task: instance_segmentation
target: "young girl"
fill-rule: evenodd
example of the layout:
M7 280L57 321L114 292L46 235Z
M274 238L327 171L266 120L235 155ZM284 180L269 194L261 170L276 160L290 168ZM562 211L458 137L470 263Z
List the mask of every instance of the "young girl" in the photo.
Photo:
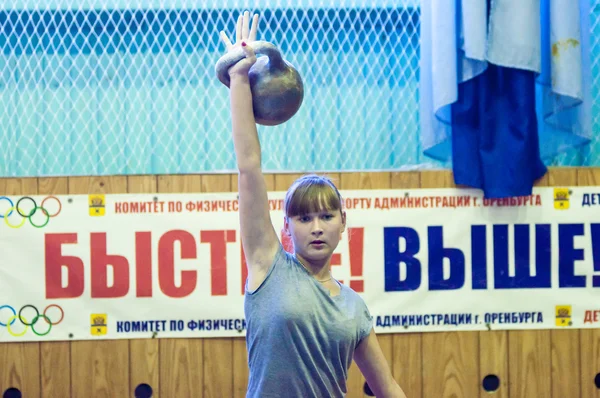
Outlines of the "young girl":
M254 117L248 71L257 59L251 45L256 39L258 15L253 15L251 28L247 10L237 21L235 45L223 31L221 37L229 52L242 46L246 56L229 69L233 138L239 173L239 209L241 236L248 269L244 309L247 323L246 337L250 372L247 397L255 398L283 397L314 398L343 397L347 392L346 382L350 365L354 359L377 397L405 398L404 393L395 381L383 355L372 327L372 318L363 300L356 292L332 278L330 271L331 257L345 229L346 217L339 192L329 179L313 175L300 178L288 190L284 202L285 208L284 229L293 242L294 254L285 252L270 219L267 192L261 168L261 150Z

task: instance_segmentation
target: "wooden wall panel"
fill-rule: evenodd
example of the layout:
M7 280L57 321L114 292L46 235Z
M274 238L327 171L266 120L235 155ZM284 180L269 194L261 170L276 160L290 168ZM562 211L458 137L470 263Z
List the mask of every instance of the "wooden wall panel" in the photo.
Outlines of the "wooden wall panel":
M133 339L129 340L129 351L130 397L134 397L137 388L142 385L146 385L151 389L153 398L158 398L162 396L160 393L160 375L159 371L160 361L159 339ZM158 185L156 176L127 176L127 192L132 194L141 193L157 193Z
M185 339L172 338L159 340L159 357L160 397L203 397L204 375L204 339ZM202 188L202 177L198 175L181 175L176 176L158 176L158 193L169 193L200 192Z
M25 397L41 397L41 380L39 359L40 357L40 347L39 343L10 343L0 343L0 367L1 371L0 376L0 394L11 388L18 389Z
M478 397L479 357L478 334L474 332L441 332L439 333L424 333L422 354L423 368L423 397ZM455 187L451 173L447 171L431 172L421 172L421 188L446 188ZM438 379L439 383L431 382Z
M38 194L43 195L63 195L68 194L68 177L57 177L55 178L38 178Z
M159 343L160 371L160 397L203 397L203 385L204 381L203 374L204 361L203 350L204 339L160 339Z
M288 174L276 174L272 176L274 179L274 183L273 181L275 191L287 191L287 190L295 180L302 176L304 174L293 173ZM329 177L333 179L336 184L339 184L340 179L339 174L329 174Z
M480 388L480 398L488 397L491 392L499 398L515 397L509 392L509 366L508 331L493 331L487 331L479 332L479 348L480 372L479 376ZM492 391L486 391L484 383L485 378L494 376L498 378L499 385L497 389ZM548 186L549 177L548 173L536 182L535 186ZM520 334L511 337L519 343Z
M577 384L580 380L581 386L581 398L600 398L600 329L582 329L580 334L581 338L580 341L581 357L580 376L578 379L568 380L568 384Z
M341 173L339 182L335 181L339 189L346 190L373 189L390 189L390 173ZM352 397L373 396L363 376L355 362L354 361L349 372L348 389L348 398ZM379 334L377 337L384 355L390 367L393 365L393 336L390 334Z
M552 391L550 378L551 376L551 335L549 330L533 330L529 331L508 331L509 361L509 397L547 396L551 397ZM551 170L545 176L536 182L535 186L548 186L550 178Z
M581 397L581 384L572 382L579 379L581 374L580 335L580 330L551 330L551 354L552 368L551 366L552 394L553 397L564 397L568 396Z
M393 363L392 367L394 378L398 381L406 395L410 398L419 398L424 397L423 392L423 372L422 349L422 334L416 333L403 333L393 335ZM390 180L390 189L411 189L420 188L420 172L409 172L399 173L391 173Z
M247 350L245 337L240 337L236 338L233 338L233 363L232 368L233 376L232 374L233 382L233 397L245 397L247 391L249 371L247 363Z
M580 372L581 394L581 398L600 398L600 329L581 329L579 342L581 359ZM579 168L577 174L577 185L582 186L600 186L600 168L594 169ZM591 309L600 308L600 301L590 304ZM577 380L569 380L569 384L577 383Z
M89 340L71 342L71 393L74 398L86 397L105 398L130 395L129 376L129 342L125 340ZM115 177L77 177L69 178L68 185L69 194L79 194L110 193L114 194L127 192L127 178L120 176Z
M41 389L43 398L68 397L71 393L71 357L70 359L71 347L70 342L66 341L60 342L48 342L40 343ZM41 195L63 195L68 193L68 178L64 177L60 178L40 178L38 181L38 193Z
M110 397L115 396L134 397L135 387L144 382L154 389L154 397L186 396L203 397L244 397L248 378L245 338L212 339L148 339L0 344L0 394L10 387L19 388L25 397ZM481 387L482 378L492 373L500 377L500 389L492 395L501 398L517 398L530 396L600 398L600 390L594 383L600 372L600 329L557 330L421 333L379 334L380 344L396 378L410 398L435 397L490 396ZM62 178L0 178L0 195L117 193L224 192L237 190L237 175L186 175L181 176L76 177ZM370 189L433 188L454 186L451 173L444 171L425 171L400 173L346 173L329 175L341 189ZM600 169L565 169L553 169L536 184L540 186L600 186ZM269 190L285 191L300 174L265 175ZM364 397L364 379L354 363L350 373L348 397Z
M134 396L136 389L146 385L151 388L153 398L157 398L161 396L160 391L160 379L159 368L160 364L159 339L131 339L129 342L129 363L130 385L130 396Z
M551 343L550 330L536 330L534 331L509 331L508 335L509 355L509 395L511 398L542 397L551 397L552 392L551 383L551 356L550 351Z
M480 360L480 372L479 376L480 386L480 398L486 397L492 392L499 398L506 398L513 395L509 395L509 364L508 335L508 331L496 331L492 330L488 331L479 332ZM487 391L484 382L487 377L497 377L499 383L496 390ZM536 182L535 186L548 186L548 173Z
M24 396L41 397L40 343L17 343L0 343L0 367L2 371L0 374L0 394L10 388L17 388ZM36 178L17 178L13 179L0 179L0 196L7 195L34 195L38 193L38 183ZM12 305L17 312L20 307L27 303L7 303Z
M488 398L490 394L494 394L494 398L509 398L508 383L509 374L508 371L508 336L506 331L485 331L479 333L479 377L478 381L480 385L479 390L479 398ZM488 377L498 377L498 386L495 390L493 385L485 386L484 381ZM486 388L492 388L489 392Z
M225 396L232 396L233 392L233 339L229 338L209 338L204 340L204 346L203 355L205 359L203 368L204 374L204 398L219 398ZM201 179L202 192L231 192L232 184L231 175L205 175Z
M0 194L5 195L33 195L38 193L38 178L0 178Z
M141 193L139 194L148 193L158 193L158 179L156 176L146 175L137 175L135 176L127 176L127 193L134 194Z
M558 397L573 396L577 397L581 396L581 387L579 383L572 383L571 380L577 380L581 373L580 338L580 332L577 328L573 330L550 330L551 342L551 359L552 397ZM548 174L548 186L576 186L578 181L576 168L552 169Z
M577 171L577 186L600 186L600 168L578 168Z

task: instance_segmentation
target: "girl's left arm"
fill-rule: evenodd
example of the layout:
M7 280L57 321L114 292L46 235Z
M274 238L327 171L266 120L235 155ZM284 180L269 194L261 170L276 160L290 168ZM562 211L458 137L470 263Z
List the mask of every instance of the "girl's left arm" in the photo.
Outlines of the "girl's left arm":
M381 349L373 328L369 335L360 342L355 351L354 356L355 361L365 378L370 388L377 398L407 398L405 394L399 385L393 377L391 370Z

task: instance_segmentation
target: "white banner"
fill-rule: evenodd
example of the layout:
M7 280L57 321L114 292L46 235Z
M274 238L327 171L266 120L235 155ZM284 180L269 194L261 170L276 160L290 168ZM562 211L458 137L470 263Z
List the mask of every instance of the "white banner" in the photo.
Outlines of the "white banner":
M343 191L349 226L332 259L332 274L361 294L370 309L377 333L521 329L592 328L600 327L600 187L535 188L533 196L501 200L484 200L478 191L451 189L377 190ZM236 193L215 194L150 194L29 196L0 196L0 342L137 338L244 336L243 283L246 274L239 234ZM283 227L282 199L283 191L269 194L273 224L278 231Z

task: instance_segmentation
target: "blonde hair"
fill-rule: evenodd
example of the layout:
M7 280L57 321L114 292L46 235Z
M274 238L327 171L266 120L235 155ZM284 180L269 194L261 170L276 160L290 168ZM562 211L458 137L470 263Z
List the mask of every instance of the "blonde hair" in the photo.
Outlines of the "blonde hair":
M284 211L286 217L290 217L322 211L323 210L342 211L343 205L343 200L338 190L332 181L328 177L311 174L299 178L291 185L286 194L284 201Z

